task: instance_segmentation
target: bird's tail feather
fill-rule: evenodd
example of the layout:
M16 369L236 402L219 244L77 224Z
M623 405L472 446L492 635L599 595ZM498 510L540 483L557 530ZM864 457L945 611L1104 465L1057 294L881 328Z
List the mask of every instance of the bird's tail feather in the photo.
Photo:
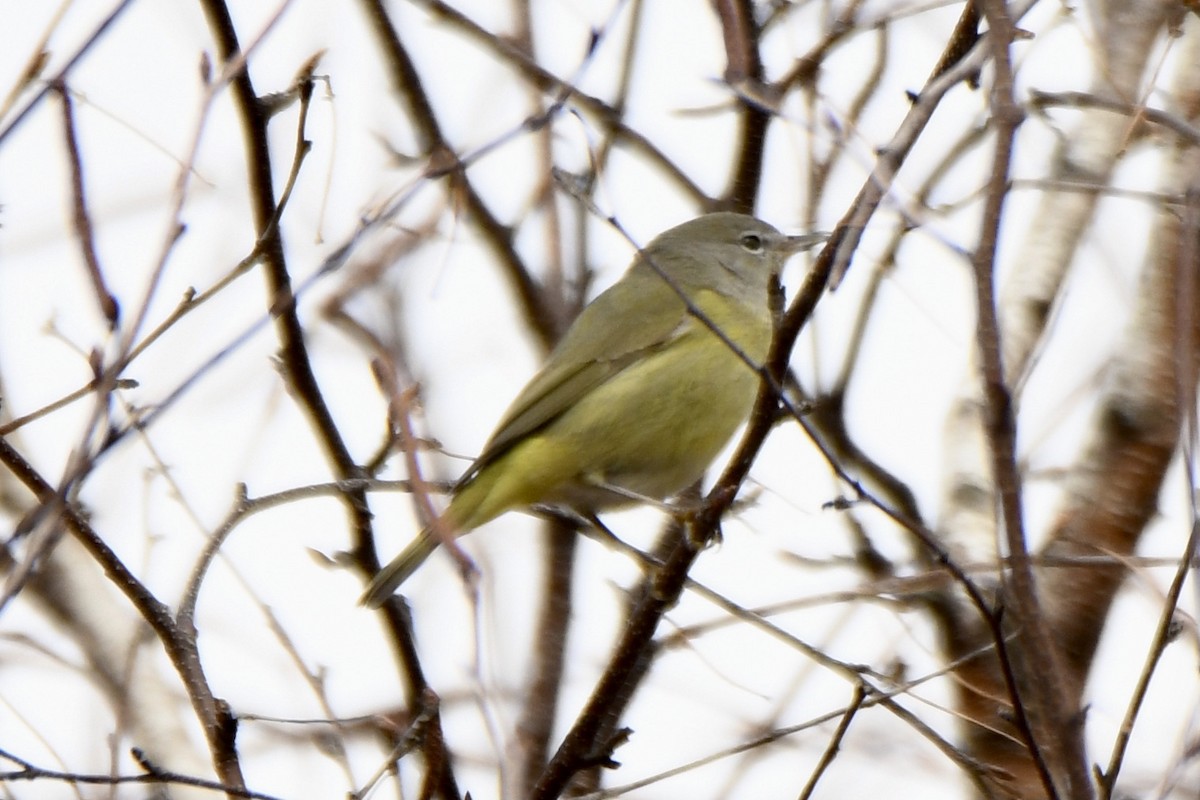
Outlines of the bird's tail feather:
M376 608L382 605L404 581L408 579L435 549L439 543L437 536L427 528L411 543L376 575L359 600L360 605Z

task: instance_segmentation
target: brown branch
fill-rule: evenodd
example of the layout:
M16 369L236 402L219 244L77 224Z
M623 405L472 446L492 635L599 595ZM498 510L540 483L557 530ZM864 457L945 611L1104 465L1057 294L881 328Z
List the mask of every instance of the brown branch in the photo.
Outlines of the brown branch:
M837 241L836 261L831 266L830 284L835 288L843 278L867 224L890 187L900 167L946 93L958 83L975 75L986 56L986 49L975 42L974 33L977 22L976 13L969 3L960 18L956 29L925 86L914 99L913 105L891 140L879 150L875 167L839 224L840 235ZM1015 13L1021 13L1035 0L1027 0ZM972 42L976 45L964 50L964 42ZM794 323L787 322L789 329Z
M1174 450L1174 430L1154 430L1141 426L1109 426L1107 406L1123 404L1102 395L1094 440L1068 483L1068 497L1037 565L1040 610L1053 634L1072 708L1078 708L1095 646L1125 568L1084 563L1088 557L1126 556L1155 506L1162 473ZM1139 196L1105 186L1113 167L1135 134L1149 131L1135 111L1131 121L1088 112L1078 129L1088 133L1083 137L1066 135L1049 162L1054 180L1036 182L1049 191L1041 200L999 302L1004 382L1018 399L1034 363L1040 338L1044 338L1073 255L1102 195ZM976 555L996 547L993 480L979 421L980 404L972 391L957 402L949 420L948 437L971 442L953 448L943 524L952 546ZM966 730L966 746L974 756L1011 773L1017 797L1040 796L1045 793L1028 752L1009 739L1012 717L1001 701L1005 681L991 657L974 660L957 675L958 711L977 723ZM1097 70L1089 96L1123 102L1152 91L1145 82L1147 60L1170 8L1155 1L1104 5L1098 23ZM940 630L951 655L975 649L981 634L963 617L954 618L953 598L947 598L948 617ZM1108 382L1135 386L1166 401L1176 390L1171 383L1140 376L1121 377L1120 355ZM1133 337L1124 350L1142 366L1160 358L1132 352ZM1155 302L1152 326L1174 314ZM1140 295L1150 295L1158 278L1142 280ZM1166 205L1170 200L1144 193L1141 197ZM1032 105L1039 110L1046 104L1035 92ZM1154 416L1156 422L1175 418L1174 412ZM1084 198L1064 197L1067 191L1083 192ZM1066 531L1068 541L1054 543Z
M611 753L623 740L623 732L617 728L617 718L632 695L635 675L645 674L645 667L657 649L653 642L654 635L663 617L678 601L693 563L715 532L720 513L732 498L724 499L723 480L705 502L705 506L690 524L685 535L679 536L674 549L660 567L649 574L603 674L529 796L530 800L552 800L559 797L576 774L596 766L616 766ZM616 735L601 739L598 734L606 728L617 731Z
M53 89L60 97L62 104L64 138L71 170L73 206L72 220L79 240L81 255L87 268L87 273L101 313L108 322L110 330L117 326L119 319L119 306L116 299L108 289L98 255L85 190L82 159L80 154L75 122L74 108L70 93L62 80L54 82Z
M147 772L137 775L121 775L68 772L40 767L7 751L0 750L0 760L11 762L20 768L13 770L0 770L0 783L15 783L23 781L55 781L73 785L80 784L112 787L133 784L163 786L172 785L193 787L249 800L279 800L276 796L247 790L243 788L215 782L161 768L150 761L135 747L133 754L136 761Z
M978 45L981 37L979 32L980 14L980 0L968 0L952 34L949 43L932 73L933 78L952 70L967 58L972 50ZM966 81L974 87L978 85L978 69L967 73L960 79ZM1014 23L1021 14L1016 14L1013 18Z
M1143 668L1133 693L1125 716L1119 729L1106 770L1099 775L1102 800L1110 800L1114 795L1115 786L1138 714L1147 694L1151 678L1167 646L1175 637L1174 631L1177 625L1178 604L1181 596L1184 582L1194 568L1200 529L1200 522L1194 521L1181 558L1163 604L1158 625Z
M688 530L659 568L647 577L646 590L632 611L610 663L531 795L544 800L558 796L576 772L611 758L611 741L597 741L596 734L612 716L611 702L627 690L626 681L652 653L652 637L662 616L677 602L694 560L715 534L721 518L733 500L776 416L775 409L780 396L772 387L781 387L796 337L829 283L836 252L848 259L864 226L884 194L878 168L868 179L857 200L812 267L799 294L782 319L767 365L763 369L764 383L755 410L739 448L697 514L688 522ZM941 72L932 79L881 160L887 160L889 175L894 173L945 93L964 73L976 67L969 57ZM971 51L975 59L983 59L981 51ZM851 230L846 225L851 219L858 224Z
M911 488L898 476L886 468L862 449L851 435L846 423L844 386L821 396L812 402L810 412L802 417L806 423L805 429L827 455L831 463L851 469L857 474L864 475L886 499L886 503L903 517L920 524L921 518L916 497Z
M753 8L749 0L719 0L716 4L716 11L722 27L726 58L725 80L737 93L740 99L740 124L739 141L735 148L734 167L730 188L721 203L722 207L741 213L753 213L761 178L768 126L774 114L762 104L747 102L746 95L761 95L764 82L764 69L758 49L758 31Z
M773 90L778 96L796 87L815 87L823 63L836 46L853 33L859 32L858 23L858 14L866 0L849 0L820 40L804 54L796 58L795 63L785 74L774 83ZM880 85L878 81L869 81L864 85L867 90L873 93ZM887 22L880 22L875 26L880 33L886 31ZM781 7L781 13L798 8L798 6ZM857 112L851 111L850 116L856 118L862 109ZM886 54L880 53L880 61L886 60Z
M820 778L832 763L839 750L851 723L863 704L865 697L865 689L861 683L855 687L854 693L819 761L799 796L799 800L810 800Z
M26 118L47 96L56 90L54 86L65 82L66 77L81 59L88 54L120 16L133 4L133 0L121 0L113 9L92 31L85 40L69 57L59 72L47 81L41 90L36 93L29 101L0 131L0 145L19 127Z
M522 704L523 708L515 727L516 735L514 744L518 749L518 797L528 797L546 767L550 753L550 741L557 721L566 663L566 647L570 624L574 615L574 604L571 592L571 580L578 542L577 527L568 523L558 521L550 523L546 531L545 586L541 593L541 609L532 628L537 632L532 673Z
M542 91L556 93L593 115L608 135L642 155L648 163L660 169L675 186L699 207L710 208L714 205L712 199L678 166L642 134L623 122L623 108L618 104L611 104L582 92L532 60L518 48L484 28L461 12L438 0L414 0L435 18L452 26L466 34L470 39L518 70L535 86Z
M298 315L278 224L274 224L278 211L272 177L272 160L268 139L269 107L257 94L244 64L230 82L234 103L242 122L251 206L259 241L261 261L270 291L271 311L275 319L285 376L314 429L339 481L361 477L361 470L348 449L327 406L312 367ZM406 690L412 707L426 694L427 685L412 636L411 617L399 601L389 603L383 613L406 678ZM364 490L350 489L342 497L350 521L355 561L366 578L379 569L373 542L371 515ZM223 63L232 64L241 58L241 47L227 6L220 0L203 0L202 5ZM444 798L460 797L440 733L440 717L435 712L423 744L429 763L443 765L436 778L437 790Z
M858 686L871 689L862 707L881 705L926 738L957 765L963 769L985 798L998 798L993 781L995 771L962 753L892 698L905 692L938 675L953 671L959 664L953 663L935 673L908 681L901 687L885 692L869 685L867 676L888 680L864 667L839 661L771 622L766 615L808 605L805 601L758 609L745 608L688 576L685 589L730 615L731 619L758 630ZM905 518L870 494L859 491L863 498L892 519L896 524L913 532L931 552L938 552L937 538L934 533ZM941 565L951 578L968 592L994 629L997 642L1002 638L998 622L989 614L982 597L963 569L954 564L942 553ZM646 569L652 571L661 567L671 548L648 555L607 535L598 533L598 538L636 560ZM740 752L837 717L840 711L799 725L789 727L733 749ZM631 672L621 695L617 699L630 697L635 686L630 685L642 677L651 660L649 656ZM665 639L653 643L653 656L672 647L677 639L689 636L694 629L681 629ZM906 590L919 595L946 578L920 579L921 586L912 586ZM872 594L904 592L896 582L891 581L880 584ZM962 656L962 660L979 656L995 646L989 643L973 653ZM644 583L638 592L644 592L654 588ZM615 726L616 721L611 714L605 724ZM848 600L861 599L861 592L855 592ZM849 481L849 476L839 473L843 480ZM990 567L980 565L980 571Z
M537 634L531 656L530 677L522 697L511 746L515 795L527 798L549 759L552 736L557 723L567 661L568 635L575 617L572 581L578 548L578 525L552 519L545 524L542 587L538 594L540 607L533 625ZM535 200L545 219L546 277L543 282L546 300L556 307L560 331L579 313L587 290L587 267L583 256L577 261L577 280L568 280L563 249L563 223L556 200L552 126L544 126L536 131L539 184ZM531 0L516 2L517 29L508 40L532 62L536 59L533 31L534 19ZM541 91L533 81L527 85L535 109L541 101ZM589 56L596 53L599 35L593 35Z
M1092 796L1082 738L1082 719L1055 642L1042 611L1037 584L1026 542L1020 477L1016 461L1016 423L1011 394L1005 383L994 284L996 246L1008 185L1014 138L1023 116L1015 100L1009 48L1016 30L1003 0L982 0L995 72L991 103L996 150L986 196L980 240L972 259L977 312L976 343L983 384L983 421L998 498L1000 520L1011 566L1002 573L1005 601L1011 609L1009 622L1018 635L1010 651L1018 670L1013 712L1047 796L1080 799Z
M833 239L814 263L805 287L785 315L781 324L780 337L790 347L827 283L837 282L847 267L864 229L889 187L894 176L942 98L958 82L975 74L987 56L987 41L975 42L972 31L977 21L976 12L968 7L960 20L958 28L927 84L914 99L914 105L891 141L881 149L876 167L838 226ZM973 602L983 617L1004 665L1004 636L997 622L964 577L962 585L968 589ZM937 563L959 573L933 536L920 538ZM1014 677L1010 668L1005 665L1001 670L1008 693L1018 706ZM915 533L922 532L908 520L908 528ZM963 42L969 40L975 45L964 50ZM1026 5L1014 10L1014 14L1021 14ZM1024 739L1031 738L1027 731Z
M544 584L536 627L539 635L521 716L517 723L515 744L519 750L518 795L529 796L547 765L561 701L569 632L576 607L571 588L580 526L574 520L553 519L545 531ZM629 9L630 21L612 101L607 103L582 95L561 81L556 87L535 63L531 35L532 19L524 20L525 37L515 40L527 57L526 66L520 66L532 88L542 92L552 88L577 103L603 114L605 135L591 161L590 168L579 189L584 198L574 206L577 212L577 276L574 287L567 283L549 287L559 299L564 321L575 317L583 305L591 275L586 262L589 213L594 213L593 195L597 177L605 169L616 145L621 142L627 129L622 120L633 79L638 40L644 29L640 22L643 3L639 0ZM572 785L572 793L599 788L599 767L577 775ZM670 172L678 169L642 138L642 149L651 152L650 163L659 163ZM550 130L541 131L547 175L554 172L550 148ZM619 714L613 714L598 733L600 739L616 736ZM588 56L595 53L605 32L594 30ZM547 196L547 213L556 213L552 195ZM495 38L496 48L508 50L512 45ZM632 693L613 703L623 709ZM637 675L628 682L632 687L641 682ZM528 1L521 8L529 14Z
M621 719L632 702L637 691L666 647L664 640L653 640L645 649L640 658L633 662L622 683L613 687L612 693L606 698L604 718L592 737L596 754L608 754L628 737L628 730L621 727ZM647 554L630 546L627 551L642 565L644 578L625 598L625 615L626 621L643 606L648 596L656 590L649 576L671 557L680 539L687 535L686 525L680 518L672 517L667 520L652 549ZM568 795L585 794L601 790L602 768L610 768L616 765L616 761L602 761L593 757L574 777L568 787ZM698 507L702 501L698 484L685 491L679 498L689 507ZM706 596L705 589L689 578L685 578L684 588L720 605L713 594ZM606 532L607 544L619 541L610 532ZM598 530L604 529L597 521L594 527ZM621 543L621 549L629 547Z
M199 655L194 631L180 627L171 616L170 612L125 565L99 534L59 494L6 439L0 437L0 462L28 489L34 494L44 513L52 513L81 544L156 634L180 677L205 734L217 776L225 786L245 790L245 785L235 747L236 721L223 701L214 696L207 681Z
M464 167L455 149L442 132L415 65L402 42L383 3L378 0L362 0L365 13L387 64L392 82L414 125L431 175L445 175L448 179L450 193L462 202L469 217L478 228L514 290L535 334L544 347L549 348L561 333L560 321L546 297L514 247L512 230L497 219L468 178Z
M1151 108L1139 103L1134 103L1103 97L1087 92L1047 92L1036 90L1030 90L1030 107L1037 110L1057 106L1099 109L1130 117L1137 121L1142 120L1162 126L1194 146L1200 145L1200 130L1189 120L1164 110Z
M882 24L877 30L874 61L870 70L863 75L859 89L848 106L843 119L839 120L835 138L830 142L828 152L821 157L814 156L809 159L809 178L805 190L814 198L822 197L832 175L835 166L843 157L850 138L849 132L858 128L869 100L875 96L883 82L883 78L889 62L888 28ZM814 71L811 79L798 76L794 79L788 76L777 82L778 91L782 93L795 81L804 87L809 98L809 107L815 111L816 86L815 71L820 62L815 60L819 57L811 51L802 59L802 63L811 64ZM814 201L805 204L814 217L816 210ZM815 137L809 137L810 149L816 145ZM828 42L831 47L834 41L831 33ZM819 58L823 58L826 53L821 51ZM854 0L854 6L861 0ZM853 13L848 8L846 14Z

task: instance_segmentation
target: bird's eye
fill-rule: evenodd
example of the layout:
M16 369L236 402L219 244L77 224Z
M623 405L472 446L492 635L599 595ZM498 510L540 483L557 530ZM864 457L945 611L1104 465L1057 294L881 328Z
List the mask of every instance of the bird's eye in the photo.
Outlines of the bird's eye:
M748 252L755 254L763 253L764 245L763 237L755 233L745 233L740 238L740 245Z

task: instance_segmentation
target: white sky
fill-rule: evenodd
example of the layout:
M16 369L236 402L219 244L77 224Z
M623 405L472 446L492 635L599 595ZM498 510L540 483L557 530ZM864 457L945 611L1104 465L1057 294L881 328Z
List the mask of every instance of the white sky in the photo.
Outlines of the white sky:
M180 221L187 224L149 301L143 333L165 318L188 287L206 289L253 246L240 137L227 92L205 114L199 63L214 48L196 5L141 0L70 74L100 258L129 325L168 240L180 164L199 141ZM254 271L148 350L126 373L141 384L122 397L152 407L191 377L196 365L236 342L233 352L199 380L141 441L132 439L105 459L82 491L97 528L155 592L172 605L205 538L231 508L240 481L252 496L328 480L329 469L272 362L277 343L264 318L263 280ZM332 500L312 500L269 510L237 528L202 591L199 625L208 678L239 713L303 720L324 714L256 605L270 607L309 668L323 671L334 713L351 717L400 704L395 668L373 614L357 607L358 579L317 562L347 546L345 516ZM302 63L318 51L333 94L315 98L307 129L313 146L283 225L295 284L303 286L376 205L410 189L417 171L393 163L381 142L408 154L416 148L356 5L298 0L287 7L249 60L259 93L284 90ZM964 250L975 241L978 204L929 220L904 246L868 336L847 408L853 434L913 487L927 516L936 521L944 418L966 364L973 313ZM82 351L114 352L116 343L96 311L71 228L59 102L50 99L0 144L0 374L5 412L22 416L81 386L90 376ZM439 244L396 264L388 276L401 308L357 303L351 309L380 326L395 313L409 332L427 432L454 453L475 454L513 394L536 368L538 355L510 306L507 288L471 230L442 209ZM485 733L485 713L508 738L531 647L531 592L539 576L534 521L514 513L470 537L466 546L486 572L479 631L448 559L438 555L408 585L428 670L446 702L447 733L473 797L496 797L498 745ZM628 715L636 738L618 753L617 783L638 780L752 738L758 720L793 726L845 705L852 687L753 629L733 625L664 658ZM745 606L809 598L859 585L853 569L809 567L781 553L819 561L851 553L845 525L824 503L840 494L812 446L792 428L775 433L751 475L762 493L758 503L727 523L722 548L703 555L694 576ZM914 13L893 24L885 85L866 114L820 208L803 209L802 166L811 139L823 150L869 63L875 42L868 35L838 51L824 69L818 120L791 101L773 132L759 214L794 232L808 213L825 229L837 220L924 79L959 10L956 6ZM1085 246L1057 338L1027 390L1022 453L1043 470L1071 464L1092 408L1079 394L1111 355L1126 315L1147 220L1141 205L1111 200ZM711 193L724 188L731 133L718 28L705 5L686 0L649 0L628 118ZM42 765L105 772L113 721L104 699L73 669L80 652L37 609L19 599L0 612L0 746ZM451 143L468 152L511 132L529 112L529 94L486 57L409 3L392 7ZM938 159L964 118L982 119L987 94L960 87L948 99L870 231L843 289L826 299L797 349L796 366L808 386L826 386L836 376L870 270L917 178ZM817 797L959 797L964 786L953 765L885 711L863 711ZM917 613L866 603L817 602L772 620L847 662L906 664L911 677L936 669L935 638ZM355 456L365 459L379 444L384 408L363 351L316 312L349 276L345 271L313 280L301 301L309 345L326 398ZM609 95L629 15L624 3L536 0L539 62L594 94ZM589 691L615 634L622 594L637 574L624 558L585 540L581 550L564 726ZM666 780L631 797L795 796L829 740L828 725L797 735L756 762L731 759ZM1103 761L1142 661L1167 572L1127 590L1100 655L1088 739ZM1196 703L1196 648L1190 640L1168 649L1127 767L1132 785L1149 792L1176 760ZM347 777L291 726L246 722L239 741L252 788L282 797L342 797ZM1088 15L1044 3L1022 24L1040 37L1019 47L1022 88L1083 89L1090 75ZM604 175L599 200L640 242L697 212L645 163L619 152ZM527 136L485 157L470 175L502 220L515 223L526 213L536 179ZM22 429L15 444L50 479L58 480L93 408L85 400ZM55 9L48 5L0 0L0 94L9 92ZM815 6L794 15L765 44L769 75L779 76L828 23ZM112 5L75 1L52 32L46 75L55 72ZM1173 556L1186 535L1184 479L1177 469L1144 552ZM415 531L407 497L381 493L372 498L382 556L391 556ZM614 232L595 222L587 255L598 290L619 277L632 251ZM556 164L579 170L600 134L566 115L555 122ZM1055 131L1036 120L1022 130L1016 174L1039 176ZM650 544L660 518L646 510L611 516L613 529L639 547ZM294 106L272 123L277 187L287 173L295 137ZM235 11L244 44L281 8L274 2L238 2ZM953 203L978 189L986 148L933 199ZM445 203L442 187L422 187L398 221L417 225ZM384 762L377 746L363 737L350 740L356 787ZM1035 534L1053 515L1057 488L1031 483L1028 517ZM479 1L456 5L491 31L508 29L508 4ZM1014 191L1001 256L1011 253L1036 195ZM882 551L904 559L908 541L868 511L862 515ZM704 601L688 600L670 615L675 627L721 618ZM1125 186L1152 187L1156 165L1134 157L1120 176ZM589 26L610 27L595 58L579 72ZM15 797L74 797L61 785L16 786ZM516 241L535 266L544 240L536 225ZM909 702L939 730L953 736L953 719L930 706ZM937 681L913 693L940 705L948 697ZM431 458L431 471L453 478L461 463ZM897 4L867 2L866 18L890 14ZM168 466L181 498L158 475L156 458ZM475 634L482 636L482 674L475 672ZM793 290L802 276L795 265L785 277Z

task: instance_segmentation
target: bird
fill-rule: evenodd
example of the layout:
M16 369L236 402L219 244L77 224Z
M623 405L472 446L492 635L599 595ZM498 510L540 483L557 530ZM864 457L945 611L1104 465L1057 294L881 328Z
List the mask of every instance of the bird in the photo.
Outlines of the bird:
M584 307L539 370L512 402L481 452L452 489L450 503L435 525L424 528L413 542L374 576L359 602L377 608L433 553L446 535L463 535L509 511L539 504L562 505L585 514L673 496L697 481L751 413L760 382L759 369L769 353L774 327L770 289L790 256L827 240L825 232L788 236L753 216L729 212L705 214L663 232L638 252L624 276Z

